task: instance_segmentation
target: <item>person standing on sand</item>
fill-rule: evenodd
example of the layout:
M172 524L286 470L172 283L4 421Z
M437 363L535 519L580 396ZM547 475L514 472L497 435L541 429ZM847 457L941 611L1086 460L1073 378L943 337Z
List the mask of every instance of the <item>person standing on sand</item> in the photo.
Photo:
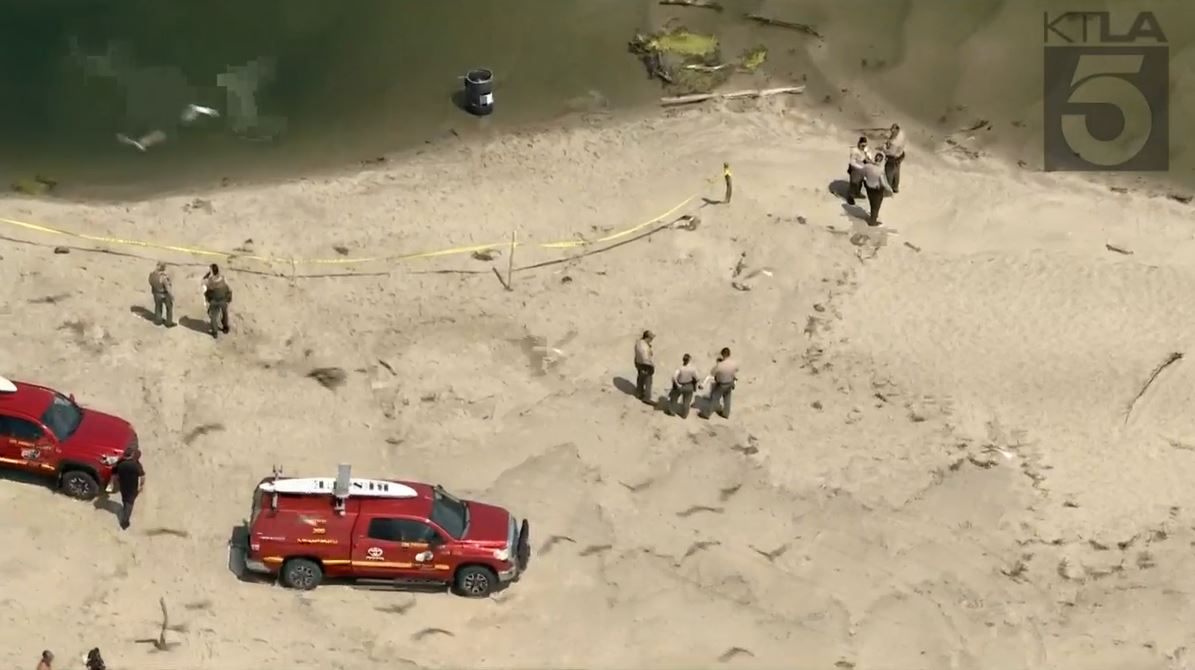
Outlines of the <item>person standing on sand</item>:
M213 338L217 337L217 327L226 334L230 331L229 323L228 307L232 299L232 293L219 269L218 265L213 263L203 279L203 292L210 324L210 333Z
M166 263L159 262L149 276L149 283L154 304L154 320L156 325L163 325L163 310L165 313L165 327L174 327L173 314L173 296L171 280L166 271Z
M698 415L704 419L708 419L711 412L716 411L724 418L729 418L731 407L731 394L735 387L739 368L738 364L731 356L730 348L723 348L715 364L710 373L711 379L711 387L707 407Z
M122 501L122 505L119 517L120 526L122 530L129 528L135 501L144 486L145 472L140 461L141 452L137 448L129 447L113 469L113 475L117 480Z
M890 130L890 135L885 145L883 152L887 158L884 165L886 177L890 185L893 194L899 193L900 175L900 167L905 155L906 136L898 123L893 123Z
M855 198L862 196L863 170L865 166L872 158L867 146L868 142L866 136L860 136L856 146L852 148L849 155L848 170L849 189L847 196L847 204L855 205Z
M724 161L723 166L723 171L725 186L725 197L723 201L725 204L729 204L731 200L733 188L732 187L732 175L730 167L728 163Z
M868 221L869 226L879 225L878 215L885 195L891 194L892 190L884 173L885 154L878 152L871 161L864 165L863 176L864 185L866 189L870 208L870 213Z
M54 658L54 656L52 652L48 650L44 650L41 655L41 657L36 667L36 670L52 670L52 665Z
M92 648L88 653L85 660L85 666L86 670L106 670L106 665L99 648Z
M653 403L651 395L654 369L652 346L654 335L650 330L644 330L641 339L636 342L634 353L634 361L637 372L636 391L637 397L643 402L649 404Z
M674 373L666 411L670 415L676 412L683 418L687 418L694 394L699 380L697 368L692 364L690 354L686 353L682 359L682 365ZM676 410L678 397L682 401L678 410Z

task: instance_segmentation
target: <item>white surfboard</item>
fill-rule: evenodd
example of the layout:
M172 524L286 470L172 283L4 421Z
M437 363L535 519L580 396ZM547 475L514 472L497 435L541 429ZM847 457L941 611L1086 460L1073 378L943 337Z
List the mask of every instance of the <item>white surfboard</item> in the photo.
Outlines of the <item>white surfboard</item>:
M317 477L315 478L292 478L263 482L260 487L263 491L270 493L305 495L330 495L334 492L336 479L331 477ZM406 485L380 480L354 478L350 480L349 496L357 496L391 498L413 498L419 496L415 490Z

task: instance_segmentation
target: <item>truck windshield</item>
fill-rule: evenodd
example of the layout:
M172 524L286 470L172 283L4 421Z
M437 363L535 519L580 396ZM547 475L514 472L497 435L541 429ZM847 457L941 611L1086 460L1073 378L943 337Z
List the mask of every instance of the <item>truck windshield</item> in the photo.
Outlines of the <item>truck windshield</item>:
M56 393L50 405L41 417L41 421L55 436L59 442L66 441L75 433L82 421L83 417L83 411L69 399Z
M467 505L463 502L437 487L434 492L431 520L455 538L458 539L464 536L468 527L469 515Z

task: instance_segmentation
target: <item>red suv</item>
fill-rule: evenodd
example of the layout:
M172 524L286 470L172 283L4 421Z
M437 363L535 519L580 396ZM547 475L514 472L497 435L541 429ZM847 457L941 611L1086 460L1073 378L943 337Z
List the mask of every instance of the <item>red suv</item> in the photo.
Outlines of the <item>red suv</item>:
M39 385L11 381L0 377L0 465L54 478L62 491L71 497L82 500L94 499L111 478L113 465L126 448L137 445L138 439L133 427L123 419L77 405L73 397Z
M315 588L326 577L350 579L388 586L448 585L466 597L484 597L503 584L516 580L526 568L530 557L528 521L518 522L506 508L454 497L438 486L406 481L349 478L349 466L341 466L339 478L284 478L276 476L262 480L254 493L245 566L250 571L278 576L282 585L303 590Z

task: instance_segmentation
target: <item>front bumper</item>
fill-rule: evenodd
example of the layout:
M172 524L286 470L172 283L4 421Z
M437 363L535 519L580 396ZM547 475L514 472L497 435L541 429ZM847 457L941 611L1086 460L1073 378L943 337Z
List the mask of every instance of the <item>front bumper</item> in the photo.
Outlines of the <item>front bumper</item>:
M498 572L498 578L500 583L507 583L516 580L520 574L520 570L517 562L512 564L510 568L506 570Z
M259 574L271 574L271 572L265 564L264 562L249 558L247 553L244 559L244 566L246 571Z

